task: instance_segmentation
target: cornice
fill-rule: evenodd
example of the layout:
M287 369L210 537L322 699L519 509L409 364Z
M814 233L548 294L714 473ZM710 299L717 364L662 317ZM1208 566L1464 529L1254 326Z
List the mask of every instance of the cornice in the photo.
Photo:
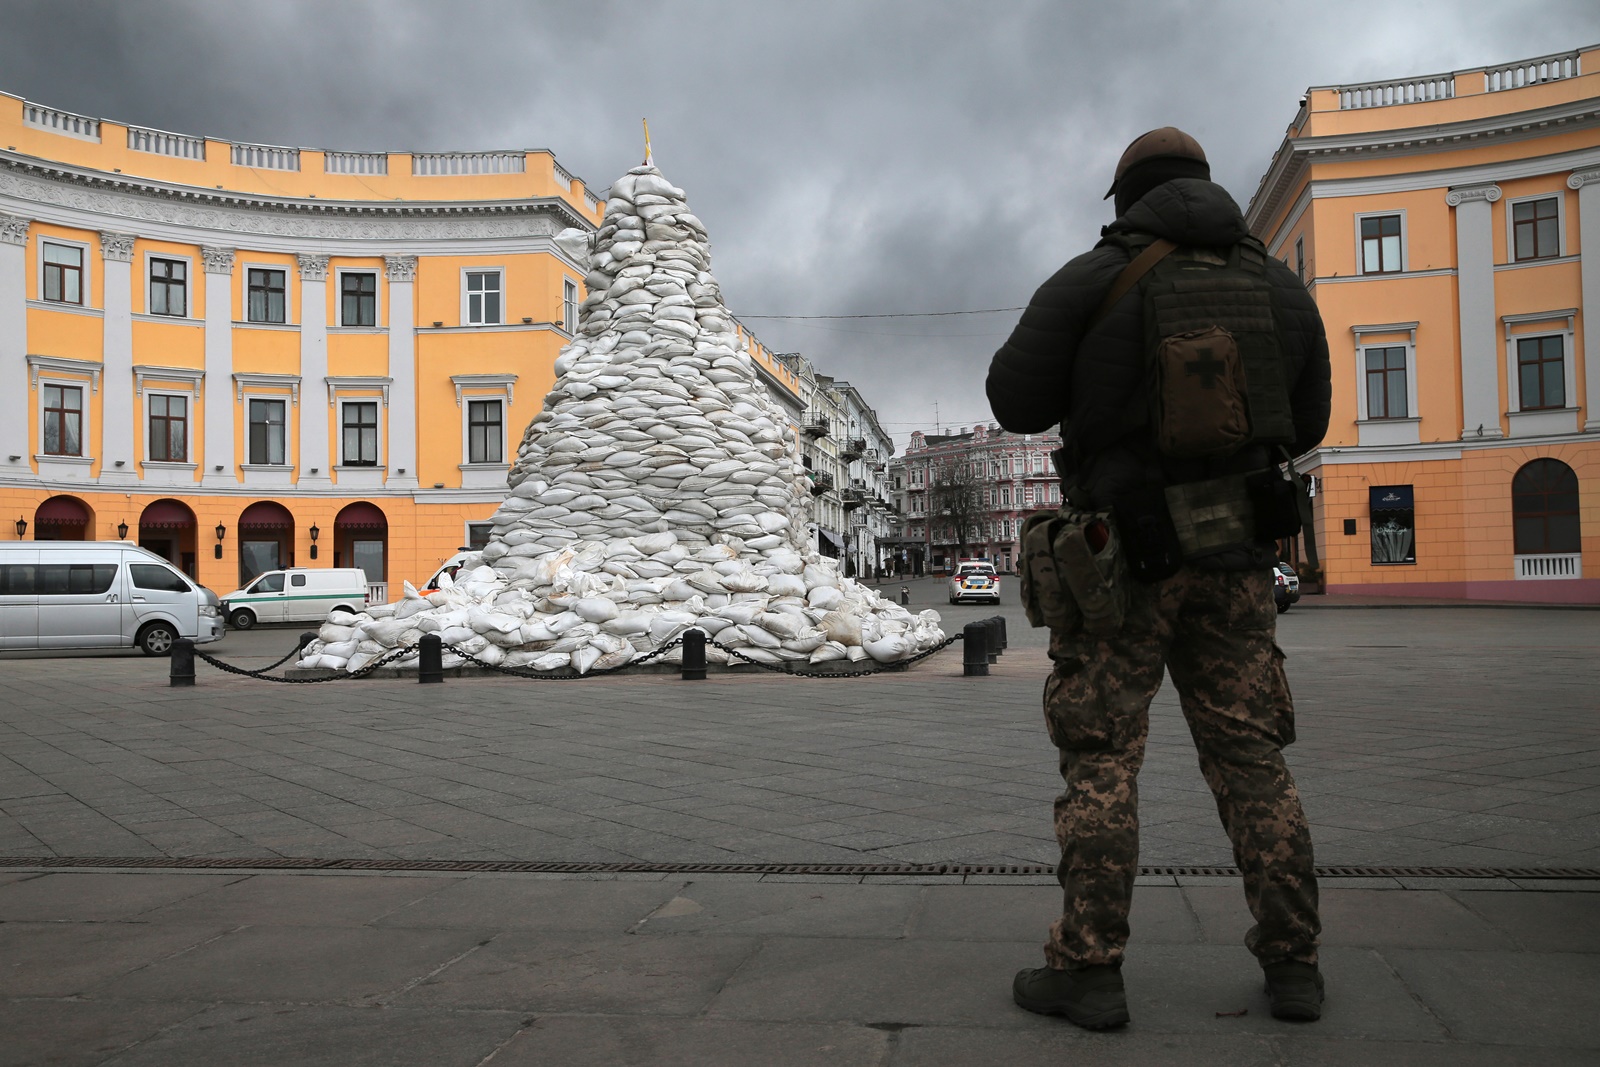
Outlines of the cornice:
M1297 185L1305 169L1313 163L1347 159L1386 158L1453 150L1480 144L1520 141L1546 136L1554 130L1582 129L1600 126L1600 100L1592 98L1531 110L1519 111L1443 124L1314 137L1285 137L1246 211L1246 219L1253 233L1273 219L1287 194Z
M122 220L166 223L225 233L268 235L292 238L337 238L386 241L428 239L551 236L569 226L593 231L594 224L559 197L488 201L351 201L275 197L174 185L54 164L17 154L0 152L0 195L27 202L84 211Z

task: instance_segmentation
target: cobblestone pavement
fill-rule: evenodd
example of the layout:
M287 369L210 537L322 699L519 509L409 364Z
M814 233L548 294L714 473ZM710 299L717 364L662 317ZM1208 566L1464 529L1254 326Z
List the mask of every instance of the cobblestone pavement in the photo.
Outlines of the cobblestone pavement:
M906 672L849 681L809 681L765 675L720 675L700 684L652 674L559 683L470 677L427 687L396 680L282 686L225 675L202 665L195 689L168 689L165 662L138 657L0 658L8 699L0 711L0 856L291 856L474 859L844 862L1054 862L1049 809L1059 781L1038 708L1046 661L1041 633L1030 631L1008 603L1012 646L987 679L961 679L959 646ZM1600 613L1532 609L1328 610L1304 603L1279 620L1298 706L1299 743L1290 749L1322 864L1600 866L1600 730L1595 667L1600 651ZM1169 686L1157 699L1142 786L1143 863L1230 864L1231 858ZM292 629L232 635L216 649L245 663L268 663L295 641ZM912 582L914 606L938 606L951 630L994 609L944 606L942 582Z

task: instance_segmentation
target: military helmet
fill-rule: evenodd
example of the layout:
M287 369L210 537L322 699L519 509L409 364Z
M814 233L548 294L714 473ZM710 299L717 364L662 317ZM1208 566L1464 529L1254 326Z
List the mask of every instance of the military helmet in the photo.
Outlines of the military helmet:
M1128 170L1137 165L1156 158L1178 158L1194 160L1204 164L1208 164L1203 148L1194 137L1174 127L1169 126L1150 131L1136 138L1125 150L1117 164L1112 185L1104 197L1110 198Z

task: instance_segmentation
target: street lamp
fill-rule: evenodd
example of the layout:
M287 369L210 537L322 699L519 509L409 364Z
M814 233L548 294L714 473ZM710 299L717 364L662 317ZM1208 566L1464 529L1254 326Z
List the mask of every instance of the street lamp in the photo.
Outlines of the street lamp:
M316 543L320 533L319 527L314 524L309 529L310 538L312 543L310 547L310 558L314 560L318 558L318 547Z
M217 542L214 546L214 558L220 560L223 555L222 542L225 536L226 528L224 524L218 523L215 529L215 533Z
M124 520L118 524L117 531L119 540L125 540L129 529L128 525Z
M15 524L15 528L19 539L24 538L28 525L25 519L19 516Z

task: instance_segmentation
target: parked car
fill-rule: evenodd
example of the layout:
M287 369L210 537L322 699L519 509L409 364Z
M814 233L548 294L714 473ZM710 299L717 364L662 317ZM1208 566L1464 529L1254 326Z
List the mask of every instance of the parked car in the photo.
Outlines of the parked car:
M245 586L221 598L222 614L235 629L247 630L260 623L295 622L321 622L332 610L361 611L366 604L368 584L365 572L359 568L324 568L312 569L293 568L266 572Z
M998 605L1000 601L1001 587L1000 580L992 565L985 561L961 561L949 582L949 603L955 604L965 601L986 602Z
M448 575L453 580L467 559L479 555L478 550L462 549L446 560L420 590L424 593L436 591L440 586L441 576Z
M224 636L217 595L177 571L165 558L126 542L20 541L0 543L0 649L137 647L148 656L166 655L180 636L203 644Z
M1292 565L1285 562L1278 562L1274 568L1274 597L1278 613L1285 613L1292 604L1296 603L1300 598L1299 578Z

